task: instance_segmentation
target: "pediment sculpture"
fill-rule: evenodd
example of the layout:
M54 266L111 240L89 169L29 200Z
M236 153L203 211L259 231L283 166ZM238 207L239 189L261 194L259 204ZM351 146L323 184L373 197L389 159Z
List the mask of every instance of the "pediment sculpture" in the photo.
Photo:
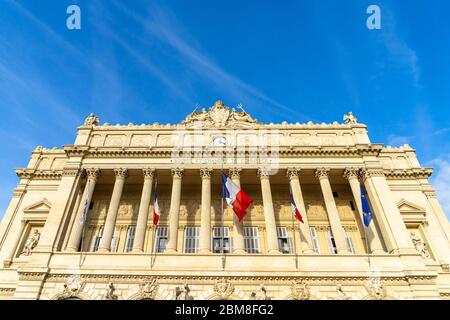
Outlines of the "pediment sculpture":
M221 101L216 101L214 105L210 107L208 111L204 108L201 109L201 111L196 111L198 107L190 114L181 123L189 126L196 125L211 127L238 126L240 125L247 126L257 123L257 120L252 118L250 115L243 110L241 105L237 106L243 111L237 111L235 107L231 109L227 106Z
M302 281L295 281L291 287L291 295L294 300L309 300L311 295L310 294L310 290L308 285Z
M214 292L222 299L227 299L234 291L234 287L229 281L225 279L220 279L222 280L217 281L214 286Z

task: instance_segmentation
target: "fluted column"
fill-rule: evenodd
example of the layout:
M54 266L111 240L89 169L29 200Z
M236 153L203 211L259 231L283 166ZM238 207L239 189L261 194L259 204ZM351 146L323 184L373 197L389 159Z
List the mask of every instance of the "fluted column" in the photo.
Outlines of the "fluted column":
M184 170L178 168L171 171L173 178L172 190L170 207L169 220L169 229L168 240L165 252L170 253L177 252L178 229L179 223L179 213L181 197L181 186L182 178Z
M365 236L368 242L370 252L374 254L380 254L385 253L377 230L375 224L375 218L369 225L369 227L364 227L363 211L362 207L361 194L361 186L358 178L359 168L346 168L344 172L344 176L349 182L359 215L359 218L364 228Z
M155 172L154 169L147 168L143 169L144 181L137 220L135 237L133 244L133 252L143 252L144 245L148 219L150 206L152 188L153 180Z
M86 201L90 203L91 202L97 179L100 173L100 170L95 168L86 168L87 177L87 181L82 197L80 205L78 209L72 230L69 240L68 245L66 250L70 252L74 252L78 251L83 231L84 225L81 221Z
M302 215L303 223L299 223L300 229L300 237L302 248L302 252L308 254L315 253L313 249L312 242L307 215L301 188L299 179L299 175L300 169L294 168L289 168L286 173L289 179L290 187L292 191L293 198L297 207Z
M113 169L116 177L111 199L106 218L105 225L103 231L103 235L100 242L99 248L98 252L109 252L110 250L111 243L114 233L117 216L123 189L127 175L127 169L120 168L118 169Z
M361 170L362 180L373 208L389 253L412 254L418 254L413 244L400 213L385 177L382 169L376 168L369 168Z
M278 241L276 229L275 215L274 212L271 191L269 175L269 170L263 169L258 169L258 175L260 176L263 202L265 223L266 227L267 244L268 254L279 254Z
M344 230L341 224L339 214L336 206L328 176L330 169L326 168L318 168L315 173L316 177L319 179L327 212L331 228L332 233L335 241L337 252L339 254L346 254L350 253L347 243L346 239L346 235Z
M199 253L211 253L211 175L213 170L205 168L200 170L200 174L202 179L201 217L200 235L199 244Z
M234 251L232 252L239 254L243 254L247 252L245 252L244 231L243 222L238 220L240 219L233 212L233 245ZM237 168L229 169L229 175L232 181L240 188L240 175L241 169Z

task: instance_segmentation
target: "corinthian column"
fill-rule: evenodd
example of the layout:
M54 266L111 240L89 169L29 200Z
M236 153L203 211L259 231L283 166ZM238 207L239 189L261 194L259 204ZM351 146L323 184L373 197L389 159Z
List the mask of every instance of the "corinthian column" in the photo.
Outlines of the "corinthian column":
M346 168L344 172L344 176L349 182L353 195L359 215L359 218L363 227L365 226L364 224L362 204L361 197L361 186L358 177L359 168ZM376 254L380 254L385 253L383 247L381 243L380 238L375 225L375 221L372 221L369 226L364 228L366 239L367 237L369 248L371 253Z
M201 225L200 229L199 250L200 253L211 253L211 176L213 169L200 169L200 173L202 180L202 188L201 211Z
M279 254L278 241L276 229L276 225L272 199L270 183L269 176L269 170L263 169L258 169L258 175L260 176L263 202L265 223L266 227L266 232L268 248L268 254Z
M135 236L133 244L133 252L143 252L144 245L146 232L147 228L147 224L149 213L153 179L155 173L154 169L147 168L143 169L144 181L142 193L140 203L138 215Z
M179 212L181 197L181 186L182 178L184 170L178 168L171 171L173 178L172 190L170 207L169 220L169 229L168 240L165 252L170 253L177 252L178 229L179 223Z
M245 252L244 231L243 222L239 220L236 214L235 215L233 211L233 245L234 249L233 253L242 254L247 253ZM229 169L229 175L233 183L240 187L240 175L241 169L237 168Z
M307 215L301 188L299 179L299 175L300 169L292 168L287 169L287 175L289 179L293 197L296 205L302 215L303 221L305 223L300 223L300 236L302 248L302 252L308 254L314 253L314 250L312 248L312 242Z
M347 245L346 236L345 232L341 224L339 214L336 206L331 187L328 176L330 169L328 168L318 168L315 173L317 178L319 179L329 220L336 247L338 254L349 254L350 252Z
M111 199L107 214L102 238L100 242L99 248L98 252L109 252L110 250L111 243L114 232L116 220L122 194L123 188L127 175L127 169L118 168L120 169L113 169L116 177Z
M83 211L85 210L85 205L87 200L89 206L92 199L93 194L95 187L97 179L100 173L100 170L95 168L86 168L87 177L87 181L78 210L77 212L72 230L66 250L70 252L74 252L78 251L83 231L84 225L81 220L82 220Z

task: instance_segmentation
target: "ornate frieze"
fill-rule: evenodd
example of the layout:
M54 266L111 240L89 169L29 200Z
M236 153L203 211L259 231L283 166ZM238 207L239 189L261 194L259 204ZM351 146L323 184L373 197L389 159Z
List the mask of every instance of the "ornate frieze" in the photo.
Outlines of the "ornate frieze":
M214 285L214 292L222 299L227 299L234 291L234 287L227 279L223 278L219 279Z
M309 287L307 283L306 283L302 280L298 280L293 283L291 287L291 295L294 300L309 300L311 295Z
M73 168L65 167L62 172L62 176L69 176L67 177L73 176L71 177L81 174L81 170L80 172L79 168Z
M433 171L431 168L416 168L412 169L388 169L384 170L384 175L385 175L387 179L427 179L432 175Z
M63 172L62 170L47 170L25 169L16 169L16 175L21 179L47 180L58 180L62 178Z

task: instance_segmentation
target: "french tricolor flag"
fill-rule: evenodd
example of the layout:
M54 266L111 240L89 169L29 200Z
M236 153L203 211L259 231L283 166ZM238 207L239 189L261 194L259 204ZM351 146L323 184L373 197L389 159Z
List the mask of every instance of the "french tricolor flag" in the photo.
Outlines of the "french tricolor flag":
M293 198L292 191L291 189L290 192L290 197L292 213L298 221L304 223L302 216L299 211L297 207Z
M158 223L160 215L160 211L157 198L157 184L155 181L154 203L153 206L153 221L154 225L158 225Z
M226 200L227 204L231 207L237 216L240 222L245 217L247 208L253 203L253 200L241 189L222 171L221 176L222 174L222 197Z

